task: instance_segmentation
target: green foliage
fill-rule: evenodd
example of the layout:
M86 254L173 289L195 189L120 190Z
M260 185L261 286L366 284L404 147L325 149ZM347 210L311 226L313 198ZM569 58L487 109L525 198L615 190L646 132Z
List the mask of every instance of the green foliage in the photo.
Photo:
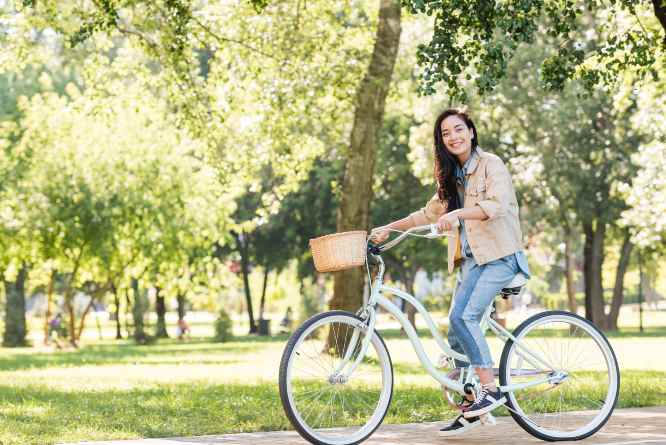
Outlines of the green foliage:
M631 228L634 242L643 250L654 251L663 254L666 246L666 224L663 217L666 212L666 181L663 173L666 169L666 121L663 117L666 113L666 105L663 98L666 93L666 76L662 75L657 79L644 85L640 89L632 88L631 82L626 82L622 94L622 103L635 98L638 107L631 117L632 125L640 132L649 136L639 147L632 160L637 165L641 167L631 183L625 183L617 188L625 196L629 207L622 215L622 224ZM655 66L663 74L666 68L666 57L662 57Z
M656 73L653 66L656 56L663 48L661 32L657 21L650 14L647 3L639 0L605 3L595 1L511 0L492 2L485 0L404 0L403 4L413 13L423 13L434 18L434 33L429 43L419 45L418 62L422 69L420 91L425 94L434 94L439 83L444 83L444 90L455 99L466 103L468 99L467 88L471 80L481 96L490 93L506 75L508 62L530 45L540 42L542 34L557 41L557 51L541 61L542 84L550 90L561 90L569 79L581 79L589 91L601 84L612 84L621 72L633 71L642 76ZM601 13L604 17L600 21L590 23L588 18ZM592 28L593 32L581 38L580 31ZM641 21L649 22L646 28Z
M307 5L256 1L231 5L219 2L198 3L186 0L174 0L119 2L95 2L74 8L70 3L48 0L22 11L21 28L56 30L53 41L72 40L79 43L78 52L88 48L105 51L117 41L141 52L138 62L154 72L147 88L160 90L174 111L176 124L204 142L219 171L219 177L238 193L246 189L235 182L239 178L252 189L259 185L261 171L268 163L278 179L271 192L261 197L269 213L276 210L278 201L304 179L310 163L324 148L342 150L345 119L350 119L356 84L363 74L365 59L369 57L372 22L365 5L345 2L324 2ZM28 32L6 39L19 51L24 49L29 36ZM8 14L20 15L8 7ZM147 73L139 71L137 78Z
M227 342L233 338L232 329L232 322L229 316L226 311L223 309L218 312L218 317L215 321L214 326L215 331L214 340L217 342Z
M489 101L495 113L500 113L504 118L498 122L489 121L491 132L497 131L503 141L512 141L507 151L510 167L515 173L519 188L530 187L521 194L522 201L531 211L557 225L575 227L580 224L597 220L613 225L618 223L621 212L627 207L623 195L617 192L617 184L631 183L638 166L631 161L631 156L648 136L631 125L630 117L637 109L636 97L630 98L623 104L617 104L611 94L600 88L587 97L581 97L582 86L578 83L570 84L563 92L555 94L540 91L535 73L524 70L524 66L533 66L550 47L534 47L524 51L512 63L508 77Z
M93 2L75 7L72 2L47 1L2 4L0 42L0 267L12 276L24 260L31 264L30 287L43 283L53 269L63 277L59 292L98 288L101 300L110 281L124 292L132 277L141 278L141 287L161 286L167 298L182 294L199 307L215 307L236 281L222 263L231 250L230 228L252 234L252 264L277 270L296 258L300 277L316 278L307 239L335 231L336 209L355 91L368 61L376 19L374 2L322 2L311 4L281 2L199 3L183 0ZM439 81L447 88L431 98L415 97L416 46L430 29L427 17L403 17L404 36L380 139L372 218L375 226L418 210L433 193L430 113L458 100L442 93L475 89L487 95L483 102L471 95L483 147L504 157L517 180L529 236L554 231L556 236L536 239L546 251L560 242L559 226L596 215L632 228L640 246L661 248L663 239L663 78L640 80L656 52L655 73L663 72L663 53L654 42L659 29L646 5L626 1L609 6L591 3L519 1L477 2L413 0L413 11L430 12L435 19L433 41L418 51L418 59L428 77L421 92L433 92ZM395 264L439 270L444 246L434 241L413 240L390 252ZM592 87L614 82L620 72L624 83L608 89ZM407 281L407 274L395 267L394 278ZM558 210L558 198L566 203L564 214ZM564 92L542 92L542 85Z
M202 146L185 132L174 127L163 99L146 89L140 82L130 83L122 79L109 79L109 87L123 93L108 97L93 89L83 92L70 83L65 89L65 94L49 91L17 99L17 112L12 113L17 122L2 126L0 142L4 148L0 164L7 165L11 181L5 181L0 218L0 245L9 247L2 251L5 262L24 259L37 264L37 269L56 270L69 276L64 291L66 305L70 304L75 290L88 282L98 283L93 289L96 298L102 298L111 285L122 288L129 278L143 276L146 286L161 285L169 295L188 292L192 287L190 278L202 272L210 261L210 249L224 228L230 198L225 196L212 168L201 157ZM117 57L115 66L106 66L108 75L134 56L127 53L127 58ZM47 84L50 76L42 74L39 82ZM78 333L71 332L72 339L77 339Z

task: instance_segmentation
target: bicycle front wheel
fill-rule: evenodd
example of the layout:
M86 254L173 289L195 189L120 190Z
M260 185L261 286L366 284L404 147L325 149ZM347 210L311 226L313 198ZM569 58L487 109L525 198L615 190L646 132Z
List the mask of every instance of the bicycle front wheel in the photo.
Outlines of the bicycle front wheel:
M306 440L319 445L345 445L358 443L368 438L381 423L389 407L393 389L393 372L391 360L386 346L377 332L373 331L367 352L356 369L348 377L341 371L341 364L346 356L349 360L345 370L361 353L361 342L367 332L367 328L358 316L344 311L331 311L311 317L293 334L287 344L282 357L279 376L280 397L287 416L294 427Z
M517 341L509 340L504 347L500 364L500 385L517 388L507 392L507 405L513 418L521 427L534 436L546 441L581 440L595 433L607 422L616 404L619 395L620 375L616 357L606 337L590 322L574 314L561 311L548 311L528 318L513 333ZM522 390L518 385L526 385Z

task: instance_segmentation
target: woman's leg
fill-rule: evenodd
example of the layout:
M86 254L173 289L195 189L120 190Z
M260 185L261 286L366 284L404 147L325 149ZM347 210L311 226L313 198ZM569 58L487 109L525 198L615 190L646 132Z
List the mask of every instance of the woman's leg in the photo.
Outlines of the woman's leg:
M450 346L453 350L462 354L466 354L465 350L462 343L459 338L462 333L458 333L452 320L457 317L462 317L464 310L467 305L472 291L480 275L480 271L473 259L466 259L462 264L457 279L456 287L449 312L449 326L447 338ZM458 372L470 364L467 362L455 359L455 365ZM474 271L474 273L469 272Z
M457 279L456 287L449 314L449 326L447 338L450 346L453 350L462 354L466 354L463 344L460 340L454 325L451 321L458 314L462 315L464 309L468 303L470 295L480 275L479 270L474 260L470 258L465 260L462 264ZM470 362L454 359L455 369L449 374L449 378L457 379L464 368L468 367ZM473 395L469 394L464 396L469 402L474 400ZM469 272L474 271L474 273Z
M493 362L487 342L479 325L481 318L500 290L511 281L517 272L518 268L514 254L481 266L474 265L467 275L474 279L472 290L464 293L467 298L456 299L456 305L451 314L450 321L458 339L470 360L471 365L475 367L481 383L487 385L494 385L494 379L492 370ZM471 279L469 284L472 285Z
M455 325L458 336L477 374L482 385L482 390L478 393L474 403L463 411L464 417L469 419L480 416L491 411L506 402L506 398L497 389L492 369L493 363L492 356L483 332L480 327L480 322L485 312L493 301L500 290L510 282L518 271L518 266L514 254L478 267L480 275L461 315L457 314L452 321Z

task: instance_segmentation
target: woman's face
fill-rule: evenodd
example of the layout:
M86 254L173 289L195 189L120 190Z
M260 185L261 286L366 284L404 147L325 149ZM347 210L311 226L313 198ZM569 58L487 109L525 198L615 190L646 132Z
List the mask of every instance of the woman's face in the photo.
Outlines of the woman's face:
M455 156L466 158L471 151L471 143L474 136L472 129L467 127L466 123L459 117L455 115L452 115L443 120L441 126L442 139L449 152Z

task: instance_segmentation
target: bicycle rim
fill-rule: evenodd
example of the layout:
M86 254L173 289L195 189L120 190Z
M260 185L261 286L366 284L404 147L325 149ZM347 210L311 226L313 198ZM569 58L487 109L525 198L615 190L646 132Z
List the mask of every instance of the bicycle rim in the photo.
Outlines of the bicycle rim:
M618 397L620 376L615 356L608 342L601 332L586 320L565 312L539 314L522 324L514 334L519 343L546 360L550 366L528 361L528 355L514 342L507 343L501 366L501 385L514 385L549 378L548 382L508 393L508 407L512 409L512 415L524 429L536 436L546 440L577 440L587 437L597 431L610 417Z
M383 342L377 334L373 333L367 353L358 367L345 382L336 380L336 373L355 330L359 332L358 342L351 353L350 363L357 357L361 349L360 345L365 332L360 321L353 316L341 313L312 318L310 324L306 324L293 344L288 345L288 359L286 363L283 402L291 413L290 418L299 432L312 442L334 445L358 443L368 437L381 423L390 403L392 392L393 378L390 358Z

